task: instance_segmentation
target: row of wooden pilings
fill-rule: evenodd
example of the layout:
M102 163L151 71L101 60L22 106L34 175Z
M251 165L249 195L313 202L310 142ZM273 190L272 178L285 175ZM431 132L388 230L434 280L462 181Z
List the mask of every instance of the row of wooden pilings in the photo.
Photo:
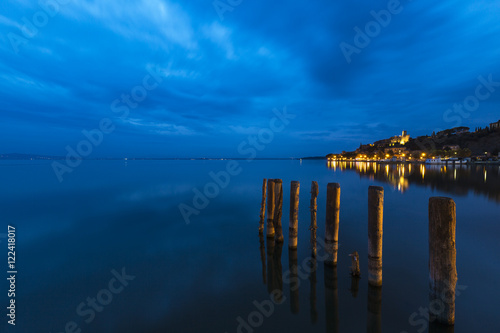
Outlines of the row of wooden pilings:
M439 307L440 311L430 311L430 317L443 324L453 325L455 320L455 288L457 280L455 236L456 222L456 207L453 199L442 197L432 197L429 201L429 247L430 309ZM384 188L377 186L370 186L368 190L368 281L371 286L378 287L382 286L382 263ZM267 198L267 225L266 234L268 238L274 238L276 242L280 243L284 242L282 227L283 183L281 179L264 179L262 187L262 199L260 212L259 235L264 233L266 217L266 196ZM325 230L325 242L328 259L324 262L328 265L337 265L340 201L340 185L336 183L328 183L327 188ZM300 183L292 180L290 194L289 235L288 247L296 250L298 242L298 218ZM310 203L311 221L310 229L315 231L317 227L317 199L319 190L317 182L313 181L311 187L311 199ZM311 240L313 255L316 255L316 233L314 232Z

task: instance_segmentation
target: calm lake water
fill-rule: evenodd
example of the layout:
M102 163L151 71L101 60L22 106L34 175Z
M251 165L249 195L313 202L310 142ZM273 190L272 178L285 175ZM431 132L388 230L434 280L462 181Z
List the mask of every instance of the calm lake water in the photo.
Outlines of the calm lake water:
M456 322L454 332L499 332L498 310L500 267L500 167L467 166L456 167L408 165L336 164L311 160L279 160L237 161L242 172L230 178L230 183L187 223L179 211L179 204L193 205L194 189L202 190L212 180L208 173L226 170L229 161L85 161L59 184L48 161L0 161L0 217L2 221L1 240L5 262L7 225L15 225L17 241L16 328L11 327L3 313L2 331L11 332L135 332L428 332L427 312L428 302L428 199L433 196L451 196L457 204L457 262L459 293L456 298ZM309 193L312 180L318 181L320 191L318 199L318 239L324 238L326 184L337 181L341 186L341 199L338 265L336 270L326 267L317 259L317 270L311 269ZM369 185L384 186L385 192L383 286L381 292L367 287L367 190ZM258 229L262 178L282 178L284 186L283 220L285 243L282 248L259 238ZM288 251L288 211L291 179L301 181L299 216L299 247L296 253ZM352 280L349 274L350 259L348 254L358 250L361 263L361 280ZM5 279L1 286L5 306L8 287ZM297 262L299 274L290 274L290 269ZM269 293L274 290L283 291L281 298Z

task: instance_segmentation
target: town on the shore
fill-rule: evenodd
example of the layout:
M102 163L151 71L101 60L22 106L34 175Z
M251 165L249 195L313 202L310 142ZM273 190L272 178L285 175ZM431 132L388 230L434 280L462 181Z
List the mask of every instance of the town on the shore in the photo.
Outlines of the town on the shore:
M343 151L337 154L329 154L325 157L331 161L372 161L388 163L416 163L439 164L456 163L460 164L471 163L500 164L500 120L482 128L478 127L472 132L469 127L462 126L437 132L429 135L411 138L407 131L402 131L402 134L368 144L360 144L359 148L354 151Z

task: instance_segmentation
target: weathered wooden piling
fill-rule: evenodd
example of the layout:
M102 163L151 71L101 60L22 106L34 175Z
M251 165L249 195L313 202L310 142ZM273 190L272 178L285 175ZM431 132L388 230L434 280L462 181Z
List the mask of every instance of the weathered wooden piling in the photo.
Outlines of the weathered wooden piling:
M275 201L274 194L274 180L269 178L267 186L268 191L267 196L267 211L268 215L267 222L267 237L271 237L274 238L275 234L274 223L273 218L274 220L274 205Z
M374 186L370 186L368 192L368 281L371 286L382 286L382 251L383 229L383 215L384 193L383 187Z
M356 277L360 277L360 270L359 259L359 255L356 250L354 253L348 255L351 257L351 261L350 272L352 276Z
M282 222L281 224L282 212L283 196L282 179L274 179L274 184L275 188L274 192L275 198L275 207L274 216L273 220L275 229L275 240L278 242L283 242L284 240L282 229Z
M328 254L328 259L324 262L331 265L337 265L338 242L339 224L340 198L340 185L337 183L329 183L327 186L326 219L325 241L326 247L326 251Z
M298 227L298 217L299 201L300 181L291 181L290 202L290 206L289 229L289 249L297 249Z
M298 274L298 258L297 249L289 248L289 259L290 281L290 295L291 299L290 304L292 313L295 314L299 313L299 290L300 282Z
M262 197L260 213L259 232L259 234L263 234L264 227L265 221L266 198L267 183L267 179L264 178L263 180L262 191Z
M368 300L367 305L368 303L367 309L368 307L367 316L367 332L372 333L382 333L382 318L381 313L382 291L382 287L376 286L368 285Z
M317 254L316 234L317 226L317 197L319 193L317 181L312 181L311 188L311 199L310 203L311 221L310 229L311 233L311 240L310 238L312 253L312 257L315 258Z
M455 319L455 290L457 281L455 236L456 228L456 207L455 203L451 198L439 197L432 197L429 201L429 266L430 288L430 303L429 310L431 318L435 319L439 323L449 325L454 325Z

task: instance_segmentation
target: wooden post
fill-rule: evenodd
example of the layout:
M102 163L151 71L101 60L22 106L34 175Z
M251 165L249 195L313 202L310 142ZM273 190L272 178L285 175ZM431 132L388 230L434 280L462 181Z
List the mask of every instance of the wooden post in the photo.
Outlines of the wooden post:
M329 183L327 186L327 195L326 218L326 224L325 238L326 250L329 256L325 263L332 265L336 265L337 263L338 241L339 225L340 196L340 185L337 183Z
M310 229L311 233L311 239L312 257L316 259L317 251L316 239L317 221L317 197L319 192L318 187L317 181L313 181L311 185L311 201L310 203L311 221Z
M267 180L264 177L263 181L262 190L262 197L260 213L259 232L259 234L263 234L265 219L266 199Z
M282 209L283 197L282 180L280 179L274 179L275 189L274 193L275 197L275 208L274 215L275 239L278 242L283 242L284 240L282 229L281 216L282 218Z
M355 277L360 277L360 270L359 259L359 255L356 250L354 253L348 255L351 257L351 265L350 269L351 271L351 275Z
M384 193L383 187L374 186L370 186L368 192L368 281L371 286L382 286L382 251L383 229L383 215Z
M267 237L271 237L274 238L275 234L273 219L274 217L274 205L275 201L274 194L274 181L273 179L269 179L267 189L268 187L267 204L268 215L267 222Z
M454 325L455 319L455 290L457 281L455 236L456 228L456 207L455 203L451 198L439 197L432 197L429 201L429 254L430 300L429 312L431 317L441 324Z
M300 185L299 181L291 181L290 202L290 206L289 229L289 249L297 249L298 227L298 220L299 198Z

